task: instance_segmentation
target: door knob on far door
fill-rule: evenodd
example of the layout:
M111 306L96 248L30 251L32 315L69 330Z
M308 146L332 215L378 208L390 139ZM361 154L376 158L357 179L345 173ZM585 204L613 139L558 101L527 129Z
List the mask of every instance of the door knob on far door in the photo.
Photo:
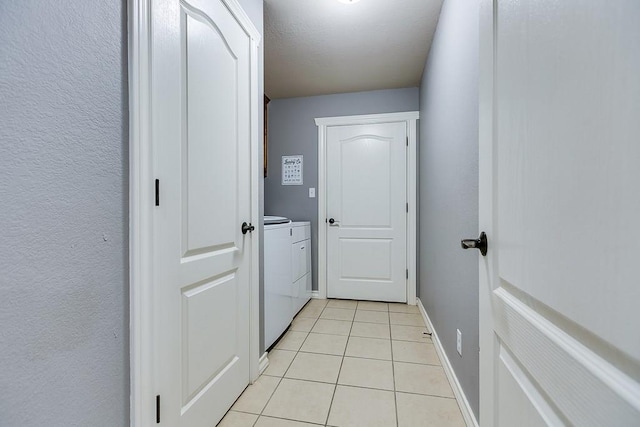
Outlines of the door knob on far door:
M329 225L331 226L335 226L339 224L340 223L333 218L330 218L328 221Z
M481 232L479 238L475 239L465 239L461 241L461 247L464 249L479 249L482 255L482 256L486 256L487 252L487 245L488 247L487 237L485 232Z
M251 232L255 230L255 225L254 227L251 223L247 224L247 222L243 222L241 229L243 235L247 233L247 232Z

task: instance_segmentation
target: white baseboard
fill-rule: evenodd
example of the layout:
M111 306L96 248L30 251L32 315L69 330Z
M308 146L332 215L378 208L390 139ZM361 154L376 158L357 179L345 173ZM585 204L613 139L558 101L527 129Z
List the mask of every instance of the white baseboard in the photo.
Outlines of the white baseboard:
M452 387L455 396L457 400L465 422L468 427L477 427L479 426L467 399L462 389L460 384L440 341L436 332L420 299L417 297L417 304L421 314L429 330L432 334L431 336L437 353L447 377Z
M319 295L319 291L317 290L313 290L311 296L312 299L320 299Z
M265 371L269 364L268 355L268 353L266 352L260 357L259 362L259 375L260 375Z

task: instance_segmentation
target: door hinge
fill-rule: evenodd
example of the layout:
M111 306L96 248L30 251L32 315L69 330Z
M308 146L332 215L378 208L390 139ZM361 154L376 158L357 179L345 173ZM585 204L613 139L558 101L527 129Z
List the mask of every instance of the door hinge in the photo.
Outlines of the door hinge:
M406 146L408 146L408 141L409 143L408 139L408 135L406 138Z
M290 236L292 236L292 228L290 228Z
M406 270L406 279L410 278L409 277L409 273L407 268Z
M159 179L155 179L155 206L159 206L160 202L159 197L159 188L160 184L159 183Z
M156 398L156 423L159 424L160 422L160 395L157 395Z
M407 202L406 204L406 211L408 214L409 210L409 206Z

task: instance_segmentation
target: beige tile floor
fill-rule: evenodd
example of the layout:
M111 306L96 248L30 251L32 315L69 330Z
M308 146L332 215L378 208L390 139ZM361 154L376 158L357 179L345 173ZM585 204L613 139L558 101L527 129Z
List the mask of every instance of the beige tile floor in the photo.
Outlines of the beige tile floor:
M256 382L247 388L221 422L219 427L301 427L308 426L359 427L465 426L463 418L432 342L417 307L400 304L338 300L311 300L297 316L286 334L269 354L269 366Z

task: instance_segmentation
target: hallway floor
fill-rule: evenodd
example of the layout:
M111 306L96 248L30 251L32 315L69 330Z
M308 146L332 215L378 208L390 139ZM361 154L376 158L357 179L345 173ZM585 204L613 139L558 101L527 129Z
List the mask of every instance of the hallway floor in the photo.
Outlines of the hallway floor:
M421 316L417 307L400 304L338 300L311 300L295 318L288 332L268 355L269 366L257 381L246 389L219 425L223 427L293 427L316 426L354 427L465 426L456 400Z

